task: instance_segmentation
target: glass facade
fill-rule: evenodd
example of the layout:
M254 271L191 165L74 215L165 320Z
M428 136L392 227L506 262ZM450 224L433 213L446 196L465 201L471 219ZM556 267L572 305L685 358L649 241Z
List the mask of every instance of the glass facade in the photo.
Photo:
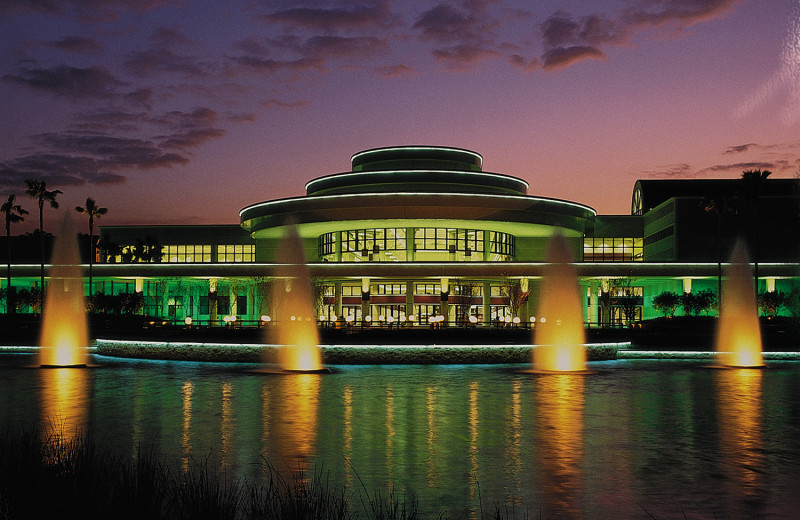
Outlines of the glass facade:
M473 229L451 228L421 227L417 228L380 228L351 230L326 233L318 236L318 256L323 261L359 262L376 261L403 262L408 261L506 261L512 259L515 254L515 236L506 233Z
M604 262L627 261L643 261L643 239L630 237L588 237L584 239L584 247L583 260L587 262Z
M255 245L239 244L232 245L217 245L217 262L226 263L255 262Z

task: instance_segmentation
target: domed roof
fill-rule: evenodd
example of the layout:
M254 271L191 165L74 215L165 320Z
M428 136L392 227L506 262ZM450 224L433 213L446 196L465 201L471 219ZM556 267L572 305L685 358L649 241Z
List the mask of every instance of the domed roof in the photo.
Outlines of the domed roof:
M527 193L528 183L521 179L507 175L482 171L483 158L480 154L466 149L432 146L403 146L371 149L358 152L351 157L352 171L316 178L306 184L307 196L362 193L419 192L523 195Z

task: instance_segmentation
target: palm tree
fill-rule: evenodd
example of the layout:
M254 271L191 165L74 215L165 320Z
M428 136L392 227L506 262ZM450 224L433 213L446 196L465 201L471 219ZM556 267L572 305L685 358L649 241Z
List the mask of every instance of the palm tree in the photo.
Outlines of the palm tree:
M46 186L46 181L26 180L25 183L27 188L25 193L32 198L38 199L39 214L40 226L39 224L40 236L41 262L40 267L40 287L43 295L44 289L44 281L45 275L44 271L45 255L45 236L43 226L43 208L46 201L51 208L57 209L59 205L55 198L62 193L60 190L47 191Z
M14 293L11 284L11 257L12 249L11 245L10 228L11 224L16 223L24 222L24 215L28 214L28 211L24 210L19 204L15 204L15 195L11 194L0 209L5 215L5 224L7 237L8 251L7 277L6 292L6 297L7 313L11 315L14 311Z
M98 206L93 198L89 197L86 200L84 207L76 206L75 210L79 213L84 213L88 215L89 223L89 241L90 245L89 266L89 295L92 296L92 269L95 252L95 242L93 236L94 220L107 213L107 208Z
M742 172L741 179L744 185L744 196L752 212L751 228L752 230L752 249L754 264L754 279L756 294L758 294L758 281L759 277L758 268L759 246L758 248L759 208L759 199L767 179L773 172L766 170L747 170Z

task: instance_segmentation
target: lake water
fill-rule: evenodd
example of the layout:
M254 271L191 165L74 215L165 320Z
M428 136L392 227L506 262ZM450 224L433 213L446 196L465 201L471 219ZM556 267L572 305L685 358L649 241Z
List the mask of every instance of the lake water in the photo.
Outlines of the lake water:
M33 355L3 353L0 357L0 417L3 427L51 428L56 423L68 434L78 428L90 432L98 443L132 456L138 445L154 446L179 468L207 462L227 474L257 482L264 478L262 463L267 461L283 474L321 472L330 481L356 491L414 493L426 519L446 510L449 518L472 518L493 511L495 504L528 518L798 518L800 505L800 362L772 362L767 370L711 369L698 362L632 360L590 363L591 375L538 375L519 372L525 366L338 366L331 375L253 373L257 365L138 361L94 356L92 369L31 369Z

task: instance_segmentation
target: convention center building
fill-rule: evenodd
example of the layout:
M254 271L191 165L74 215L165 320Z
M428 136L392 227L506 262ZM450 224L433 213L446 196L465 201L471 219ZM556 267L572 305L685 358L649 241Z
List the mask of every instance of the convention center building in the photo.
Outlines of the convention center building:
M797 285L800 253L800 213L796 179L766 179L754 186L742 178L707 180L637 180L633 187L630 215L600 215L587 204L532 195L525 179L484 170L482 155L466 149L432 146L400 146L365 150L352 155L350 171L312 178L305 185L305 196L255 202L239 211L240 225L102 226L90 293L113 294L143 292L145 314L178 323L255 325L271 319L270 295L276 264L291 227L301 238L320 321L380 326L526 325L536 320L538 292L549 243L556 235L564 238L570 249L588 326L608 328L662 315L652 302L659 293L718 292L724 267L737 240L746 241L760 292L789 292ZM30 284L38 283L39 265L16 268Z

